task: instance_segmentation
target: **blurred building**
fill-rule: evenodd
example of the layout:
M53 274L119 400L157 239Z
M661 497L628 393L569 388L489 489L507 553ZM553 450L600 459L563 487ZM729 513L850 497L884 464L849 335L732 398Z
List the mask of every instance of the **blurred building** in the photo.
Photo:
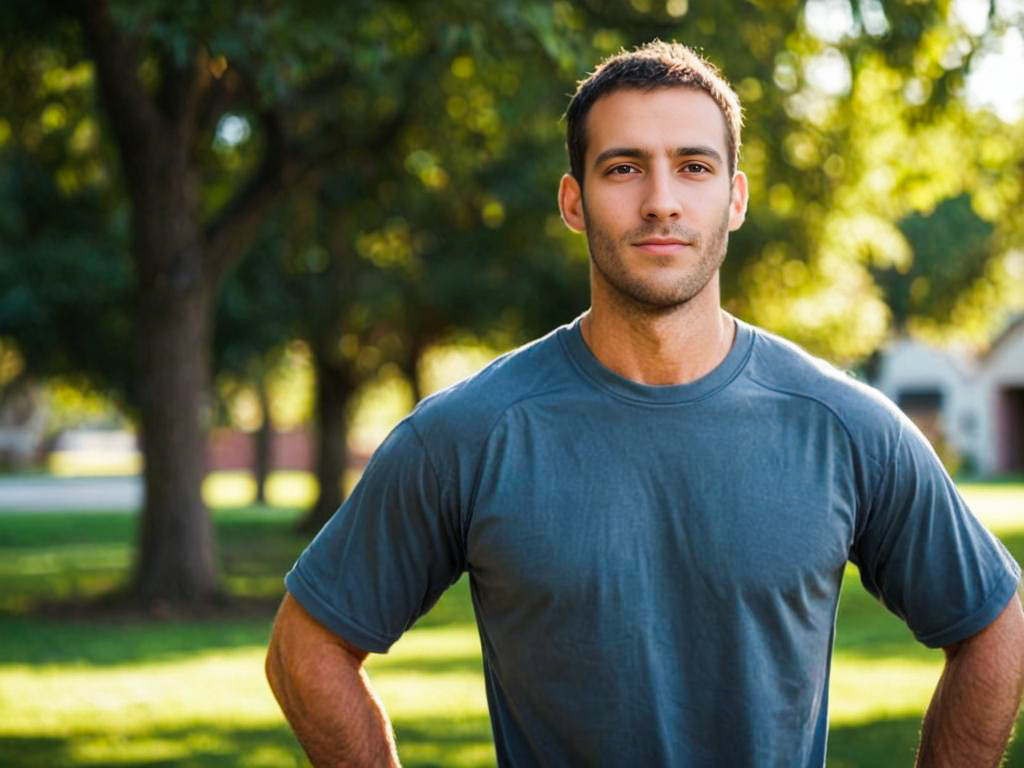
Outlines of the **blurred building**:
M53 445L47 456L47 468L51 473L59 475L112 475L135 474L141 471L143 458L136 433L125 429L101 429L82 427L62 431L53 440ZM255 434L234 428L221 427L212 429L208 437L206 464L208 471L248 471L253 469L255 461ZM276 431L271 435L270 453L267 470L290 470L311 471L313 467L313 440L308 428L301 427L292 430ZM350 458L360 468L365 465L367 458L361 455L355 455Z
M252 470L256 460L256 438L254 433L228 427L212 429L208 437L207 467L210 471L227 470ZM301 427L296 429L275 431L271 436L268 470L294 470L311 471L313 467L313 440L308 428Z
M0 469L9 469L20 470L28 468L38 461L40 450L45 434L45 414L39 406L36 392L29 385L6 390L0 398Z
M47 469L51 474L79 476L98 475L128 475L140 473L142 465L142 457L138 448L135 433L124 429L79 427L62 431L54 437L46 462Z
M938 347L908 338L895 339L883 349L875 385L906 412L929 438L944 459L954 456L966 467L984 475L1024 472L1024 318L1023 314L1009 325L984 354L978 355L962 350Z

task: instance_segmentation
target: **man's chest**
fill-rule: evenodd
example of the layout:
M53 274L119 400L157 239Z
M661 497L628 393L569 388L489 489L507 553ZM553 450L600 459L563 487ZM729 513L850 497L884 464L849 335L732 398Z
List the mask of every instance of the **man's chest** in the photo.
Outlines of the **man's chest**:
M857 502L846 434L813 412L755 413L741 409L680 414L645 411L614 414L569 410L511 418L495 432L479 476L467 543L469 565L482 595L508 603L547 601L576 605L612 592L628 602L628 593L656 588L683 596L697 593L807 599L808 593L832 592L846 560L855 528Z

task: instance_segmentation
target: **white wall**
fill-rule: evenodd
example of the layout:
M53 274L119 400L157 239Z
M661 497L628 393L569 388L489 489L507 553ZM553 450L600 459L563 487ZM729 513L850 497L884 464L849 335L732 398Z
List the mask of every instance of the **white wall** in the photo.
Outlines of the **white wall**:
M898 339L887 344L883 350L879 374L874 385L896 403L902 391L939 390L942 398L940 424L945 438L958 453L979 460L980 403L973 391L973 373L968 363L938 348L910 339Z

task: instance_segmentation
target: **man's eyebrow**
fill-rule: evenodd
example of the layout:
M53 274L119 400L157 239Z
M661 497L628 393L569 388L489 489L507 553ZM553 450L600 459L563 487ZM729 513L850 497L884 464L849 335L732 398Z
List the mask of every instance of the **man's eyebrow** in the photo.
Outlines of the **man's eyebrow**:
M613 147L600 152L595 158L593 165L595 169L608 160L615 158L629 158L645 160L651 158L651 153L643 149L626 147Z
M676 157L683 157L700 156L709 158L720 164L723 160L722 156L717 150L710 146L701 145L695 146L686 146L677 148L672 154Z
M614 158L629 158L643 160L649 160L652 154L645 149L629 147L613 147L600 152L594 159L593 165L595 169L605 162ZM705 145L698 145L694 146L681 146L672 151L673 157L706 157L720 164L724 161L722 155L713 147Z

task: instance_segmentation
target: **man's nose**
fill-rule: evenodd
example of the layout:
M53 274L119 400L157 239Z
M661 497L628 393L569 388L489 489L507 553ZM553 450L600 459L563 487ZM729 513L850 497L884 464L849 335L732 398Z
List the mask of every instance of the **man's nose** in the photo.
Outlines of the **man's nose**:
M654 220L670 220L679 218L682 212L681 202L670 169L653 168L648 171L648 181L642 206L641 213L645 219Z

